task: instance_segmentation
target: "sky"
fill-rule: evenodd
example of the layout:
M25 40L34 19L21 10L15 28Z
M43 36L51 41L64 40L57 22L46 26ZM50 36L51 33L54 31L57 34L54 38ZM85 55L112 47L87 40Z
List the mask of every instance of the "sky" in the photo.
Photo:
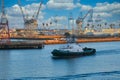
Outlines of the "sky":
M57 23L60 28L63 28L68 27L68 18L71 17L74 19L74 25L76 20L79 17L81 12L82 12L82 17L84 17L90 9L93 9L93 20L97 19L98 15L100 15L100 19L104 22L113 23L120 23L120 0L24 0L20 0L21 3L20 3L25 14L25 15L29 15L27 16L31 17L37 12L40 2L42 1L42 6L39 15L38 19L39 27L40 28L42 28L42 23L48 23L53 22L53 24L49 26L52 27L56 26L56 23L53 21L55 20L59 21ZM20 9L18 5L18 0L4 0L5 9L9 22L11 28L13 27L18 28L22 28L24 27L23 23L23 17L22 17ZM87 18L91 17L89 16L91 15L87 15L85 22L87 23ZM0 1L0 7L1 5L1 0ZM1 12L1 8L0 11ZM1 13L0 14L1 16Z

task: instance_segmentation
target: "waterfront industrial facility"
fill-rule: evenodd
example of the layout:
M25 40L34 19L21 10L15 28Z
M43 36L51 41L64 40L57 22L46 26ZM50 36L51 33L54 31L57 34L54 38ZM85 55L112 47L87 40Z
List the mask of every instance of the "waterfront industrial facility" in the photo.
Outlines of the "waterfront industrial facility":
M120 0L0 0L0 80L120 80L120 22Z
M36 14L32 15L32 17L27 16L29 15L25 15L25 13L22 7L21 2L22 1L18 0L19 9L20 9L23 19L24 23L24 28L18 28L20 29L13 27L15 28L10 28L9 25L9 21L6 15L7 13L5 11L5 5L4 0L1 0L1 9L2 7L1 13L0 30L0 44L11 44L14 42L10 40L13 39L17 39L19 43L20 38L21 39L32 40L38 39L36 40L41 40L40 43L42 42L43 43L52 42L52 43L56 41L57 40L56 44L57 43L66 43L65 36L64 34L67 33L71 34L69 35L74 35L77 39L78 37L78 43L79 41L80 43L79 38L83 41L80 42L90 42L90 40L88 38L96 39L94 41L101 41L101 39L105 38L109 38L106 40L110 41L119 41L120 35L120 24L108 23L103 21L100 15L98 15L94 20L93 17L94 12L93 9L88 10L88 11L84 16L82 12L78 13L79 15L77 19L74 19L73 15L74 14L70 13L66 22L68 22L67 28L59 28L57 24L58 24L57 16L54 17L54 20L52 20L48 23L40 23L42 24L40 29L38 29L38 16L42 6L42 2L40 2L38 8L36 12ZM56 23L55 28L49 28L52 27L48 25L53 25L51 24ZM84 38L88 39L88 41L84 40ZM59 42L62 41L64 42ZM116 39L117 36L117 40ZM99 40L98 39L99 37Z

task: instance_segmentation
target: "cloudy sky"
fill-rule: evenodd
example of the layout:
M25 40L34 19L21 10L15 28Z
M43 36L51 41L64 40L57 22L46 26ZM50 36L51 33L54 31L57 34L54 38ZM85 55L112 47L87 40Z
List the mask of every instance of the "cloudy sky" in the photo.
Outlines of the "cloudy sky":
M68 26L68 18L70 15L71 14L75 20L77 19L81 12L82 12L83 17L90 9L93 9L93 19L96 19L97 16L100 15L100 17L103 21L108 22L119 22L120 24L120 0L42 0L42 7L41 8L38 19L39 23L39 27L41 27L41 24L44 23L48 23L52 21L54 25L54 19L57 19L60 27L64 27ZM5 6L5 10L7 14L9 21L10 27L24 28L23 27L23 20L20 9L18 5L18 0L4 0L5 2L4 1ZM41 0L21 0L21 5L24 12L24 13L30 17L32 17L37 11L39 4L41 1ZM0 7L1 5L1 0L0 1ZM0 11L1 13L1 8ZM89 17L88 15L87 17Z

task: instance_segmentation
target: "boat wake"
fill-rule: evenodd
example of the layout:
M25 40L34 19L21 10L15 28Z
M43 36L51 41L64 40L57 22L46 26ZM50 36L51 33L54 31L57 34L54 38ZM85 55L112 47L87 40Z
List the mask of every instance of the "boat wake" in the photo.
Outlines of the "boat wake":
M83 80L89 80L87 79L92 80L120 80L120 71L113 71L109 72L104 72L90 73L84 74L70 75L58 77L22 77L24 78L14 79L15 80L79 80L77 79L81 80L85 79Z
M96 51L96 55L109 55L116 54L120 54L120 49L114 49L110 50L106 50Z

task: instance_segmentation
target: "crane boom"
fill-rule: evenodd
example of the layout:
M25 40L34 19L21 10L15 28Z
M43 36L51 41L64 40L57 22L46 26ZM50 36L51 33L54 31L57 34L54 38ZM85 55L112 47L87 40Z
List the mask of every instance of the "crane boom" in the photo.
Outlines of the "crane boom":
M93 11L91 8L83 18L83 21L91 11L92 13Z
M2 6L1 5L2 9L1 9L3 16L5 14L4 5L4 0L2 0L1 4Z
M20 4L20 0L18 0L18 4L22 13L23 19L25 23L25 16L22 8Z
M8 20L5 13L4 0L2 0L1 4L2 2L1 6L2 4L2 12L1 19L0 23L3 24L8 25Z
M38 19L38 17L42 4L42 2L41 2L38 9L37 13L35 18Z

